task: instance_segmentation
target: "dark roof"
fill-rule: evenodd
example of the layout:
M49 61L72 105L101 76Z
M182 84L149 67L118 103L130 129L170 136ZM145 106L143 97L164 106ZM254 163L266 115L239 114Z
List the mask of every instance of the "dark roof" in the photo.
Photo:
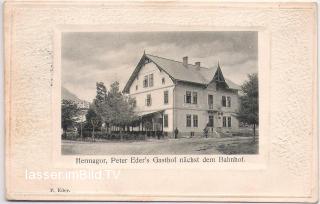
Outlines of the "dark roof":
M203 67L197 68L196 65L190 64L186 65L189 67L185 67L182 62L177 61L161 57L148 54L144 54L141 59L139 63L131 76L128 81L124 89L124 92L128 92L131 85L136 75L141 69L141 65L144 61L146 59L150 60L157 65L157 67L165 72L174 80L192 83L203 85L208 85L212 81L215 74L219 66L219 65L215 68L207 68ZM230 89L239 89L239 86L228 79L224 78L227 85Z

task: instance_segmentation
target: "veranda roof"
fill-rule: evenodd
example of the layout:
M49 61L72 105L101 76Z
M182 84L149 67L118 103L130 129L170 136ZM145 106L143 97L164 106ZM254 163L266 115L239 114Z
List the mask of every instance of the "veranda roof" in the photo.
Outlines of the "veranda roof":
M159 113L163 112L165 110L157 110L155 111L149 111L139 112L135 113L138 115L136 116L142 117L149 116Z

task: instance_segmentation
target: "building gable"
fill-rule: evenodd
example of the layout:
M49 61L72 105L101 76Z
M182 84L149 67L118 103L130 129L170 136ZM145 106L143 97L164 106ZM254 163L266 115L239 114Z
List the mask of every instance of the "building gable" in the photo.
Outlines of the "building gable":
M173 81L171 77L161 68L151 60L145 55L144 55L139 62L137 66L132 74L129 79L123 91L125 93L131 93L143 91L150 90L150 88L159 88L164 86L173 85ZM144 78L147 77L147 86L144 86ZM150 87L150 81L150 77L152 77L152 87Z

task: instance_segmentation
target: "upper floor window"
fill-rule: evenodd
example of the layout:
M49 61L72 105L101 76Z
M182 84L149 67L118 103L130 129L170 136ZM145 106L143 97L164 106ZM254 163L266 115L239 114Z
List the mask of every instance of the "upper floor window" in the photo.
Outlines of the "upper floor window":
M149 87L152 87L154 83L154 81L153 74L150 74L149 77Z
M222 106L225 107L226 107L226 96L222 96Z
M191 105L191 91L186 91L185 99L185 103L190 103Z
M231 97L229 95L227 98L227 107L231 107Z
M193 104L197 104L197 92L193 92Z
M164 104L168 104L169 99L168 96L169 98L168 91L164 91Z
M168 127L168 114L164 114L164 127Z
M135 88L136 88L137 91L138 89L138 85L137 84Z
M198 115L193 115L193 127L198 127Z
M143 85L144 89L146 87L148 87L148 76L144 76Z
M191 127L191 116L192 115L188 114L186 116L186 127Z
M209 109L213 109L213 95L208 95L208 101Z
M163 76L162 81L163 86L165 83L165 78Z
M152 101L151 96L151 94L147 94L146 102L146 106L151 106Z

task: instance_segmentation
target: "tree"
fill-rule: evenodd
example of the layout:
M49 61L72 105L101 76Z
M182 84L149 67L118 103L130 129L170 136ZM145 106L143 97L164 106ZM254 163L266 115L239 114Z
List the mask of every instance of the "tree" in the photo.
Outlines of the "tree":
M253 126L253 140L255 143L256 139L256 127L259 123L259 102L258 95L259 97L258 82L258 75L256 74L249 74L248 76L248 80L244 82L242 86L241 85L241 90L243 94L240 98L240 108L237 114L237 119L238 117L239 121Z
M123 129L137 120L137 118L134 113L134 110L133 112L135 100L129 97L122 94L119 89L119 82L115 81L110 86L110 90L107 97L108 106L107 106L110 110L110 124L120 127ZM121 134L121 138L122 140L122 136Z
M105 123L108 128L111 125L121 127L122 130L127 126L131 124L137 119L133 111L135 100L129 97L122 94L119 88L119 82L115 81L110 86L109 92L101 81L97 83L97 94L94 100L95 107L96 109L96 113L100 116L101 120Z
M87 126L91 127L92 129L92 138L94 142L95 140L95 129L102 126L102 121L100 116L97 112L96 106L93 104L91 105L90 105L89 109L86 115Z
M76 104L73 101L69 100L62 100L61 113L61 125L64 133L66 132L68 128L73 127L76 123L77 122L80 111Z
M105 102L107 95L107 90L103 82L97 82L96 85L96 91L95 104L97 105L102 103Z
M96 96L93 102L94 106L95 113L97 114L101 123L101 124L100 126L102 130L102 125L104 123L108 123L109 108L106 109L107 105L108 107L107 98L107 90L103 82L97 82L96 85Z

